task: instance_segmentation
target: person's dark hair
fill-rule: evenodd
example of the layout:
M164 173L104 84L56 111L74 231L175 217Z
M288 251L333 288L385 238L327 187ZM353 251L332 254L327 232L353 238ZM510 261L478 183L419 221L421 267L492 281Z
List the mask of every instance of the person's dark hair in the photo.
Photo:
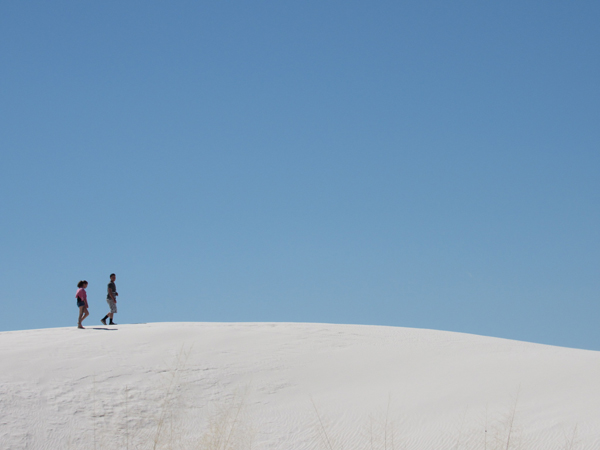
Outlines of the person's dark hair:
M82 288L85 284L89 284L88 283L86 280L82 280L78 282L77 286L78 288Z
M113 276L117 276L113 273L112 274L111 273L109 277L112 278Z

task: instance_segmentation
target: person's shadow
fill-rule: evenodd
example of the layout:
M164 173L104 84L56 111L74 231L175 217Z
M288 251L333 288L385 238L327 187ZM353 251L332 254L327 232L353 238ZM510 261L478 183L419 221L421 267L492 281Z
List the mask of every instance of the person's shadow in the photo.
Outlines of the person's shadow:
M95 327L93 327L89 329L95 330L112 331L116 331L119 329L111 328Z

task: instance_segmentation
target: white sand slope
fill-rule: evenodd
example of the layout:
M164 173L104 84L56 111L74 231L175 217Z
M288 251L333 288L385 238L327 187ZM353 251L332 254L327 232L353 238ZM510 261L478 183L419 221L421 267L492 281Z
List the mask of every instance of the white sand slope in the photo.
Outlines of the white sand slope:
M90 326L85 330L61 328L0 333L0 449L29 449L248 448L287 450L316 449L405 449L409 450L468 449L600 449L600 352L570 349L456 333L402 328L346 325L267 323L157 323L111 327Z

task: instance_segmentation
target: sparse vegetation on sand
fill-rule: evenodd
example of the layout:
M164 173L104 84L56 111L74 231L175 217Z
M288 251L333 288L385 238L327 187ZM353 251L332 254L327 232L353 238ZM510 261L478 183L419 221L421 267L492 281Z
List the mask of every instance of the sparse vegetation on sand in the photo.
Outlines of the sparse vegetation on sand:
M253 416L247 411L249 388L236 389L232 392L223 391L223 398L202 404L204 421L200 423L188 417L190 410L185 405L194 402L186 388L185 367L190 351L181 350L172 369L164 372L159 395L151 418L144 422L137 417L129 417L130 411L129 404L133 400L130 388L125 386L124 393L125 415L122 427L117 430L103 428L102 413L103 407L96 405L96 379L92 378L93 411L91 428L94 450L102 450L114 447L106 437L110 432L121 443L118 447L127 450L252 450L255 438L261 432L253 426ZM321 411L313 398L308 398L312 419L307 420L305 427L310 438L302 437L310 449L319 450L403 450L413 448L415 443L406 438L406 421L392 416L393 401L390 397L385 408L378 412L366 415L359 428L335 420ZM523 440L524 431L519 422L519 392L502 408L491 415L488 408L479 415L478 425L465 425L466 411L460 428L452 431L444 430L429 436L433 449L442 448L436 443L444 443L443 450L523 450L531 448L531 444ZM557 442L555 450L577 450L579 445L576 426L571 430L565 430L563 442ZM254 410L254 417L261 412Z

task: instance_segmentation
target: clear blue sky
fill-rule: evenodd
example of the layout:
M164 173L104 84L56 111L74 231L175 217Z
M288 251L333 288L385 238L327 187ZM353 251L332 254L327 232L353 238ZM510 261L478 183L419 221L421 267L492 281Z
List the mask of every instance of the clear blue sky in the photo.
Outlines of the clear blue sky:
M105 293L109 273L116 272L120 298L116 322L185 321L278 321L356 323L441 329L600 350L600 3L596 1L424 1L186 2L180 1L24 2L0 2L0 270L1 300L0 330L76 326L76 281L88 279L91 316L85 323L95 325L106 312Z

